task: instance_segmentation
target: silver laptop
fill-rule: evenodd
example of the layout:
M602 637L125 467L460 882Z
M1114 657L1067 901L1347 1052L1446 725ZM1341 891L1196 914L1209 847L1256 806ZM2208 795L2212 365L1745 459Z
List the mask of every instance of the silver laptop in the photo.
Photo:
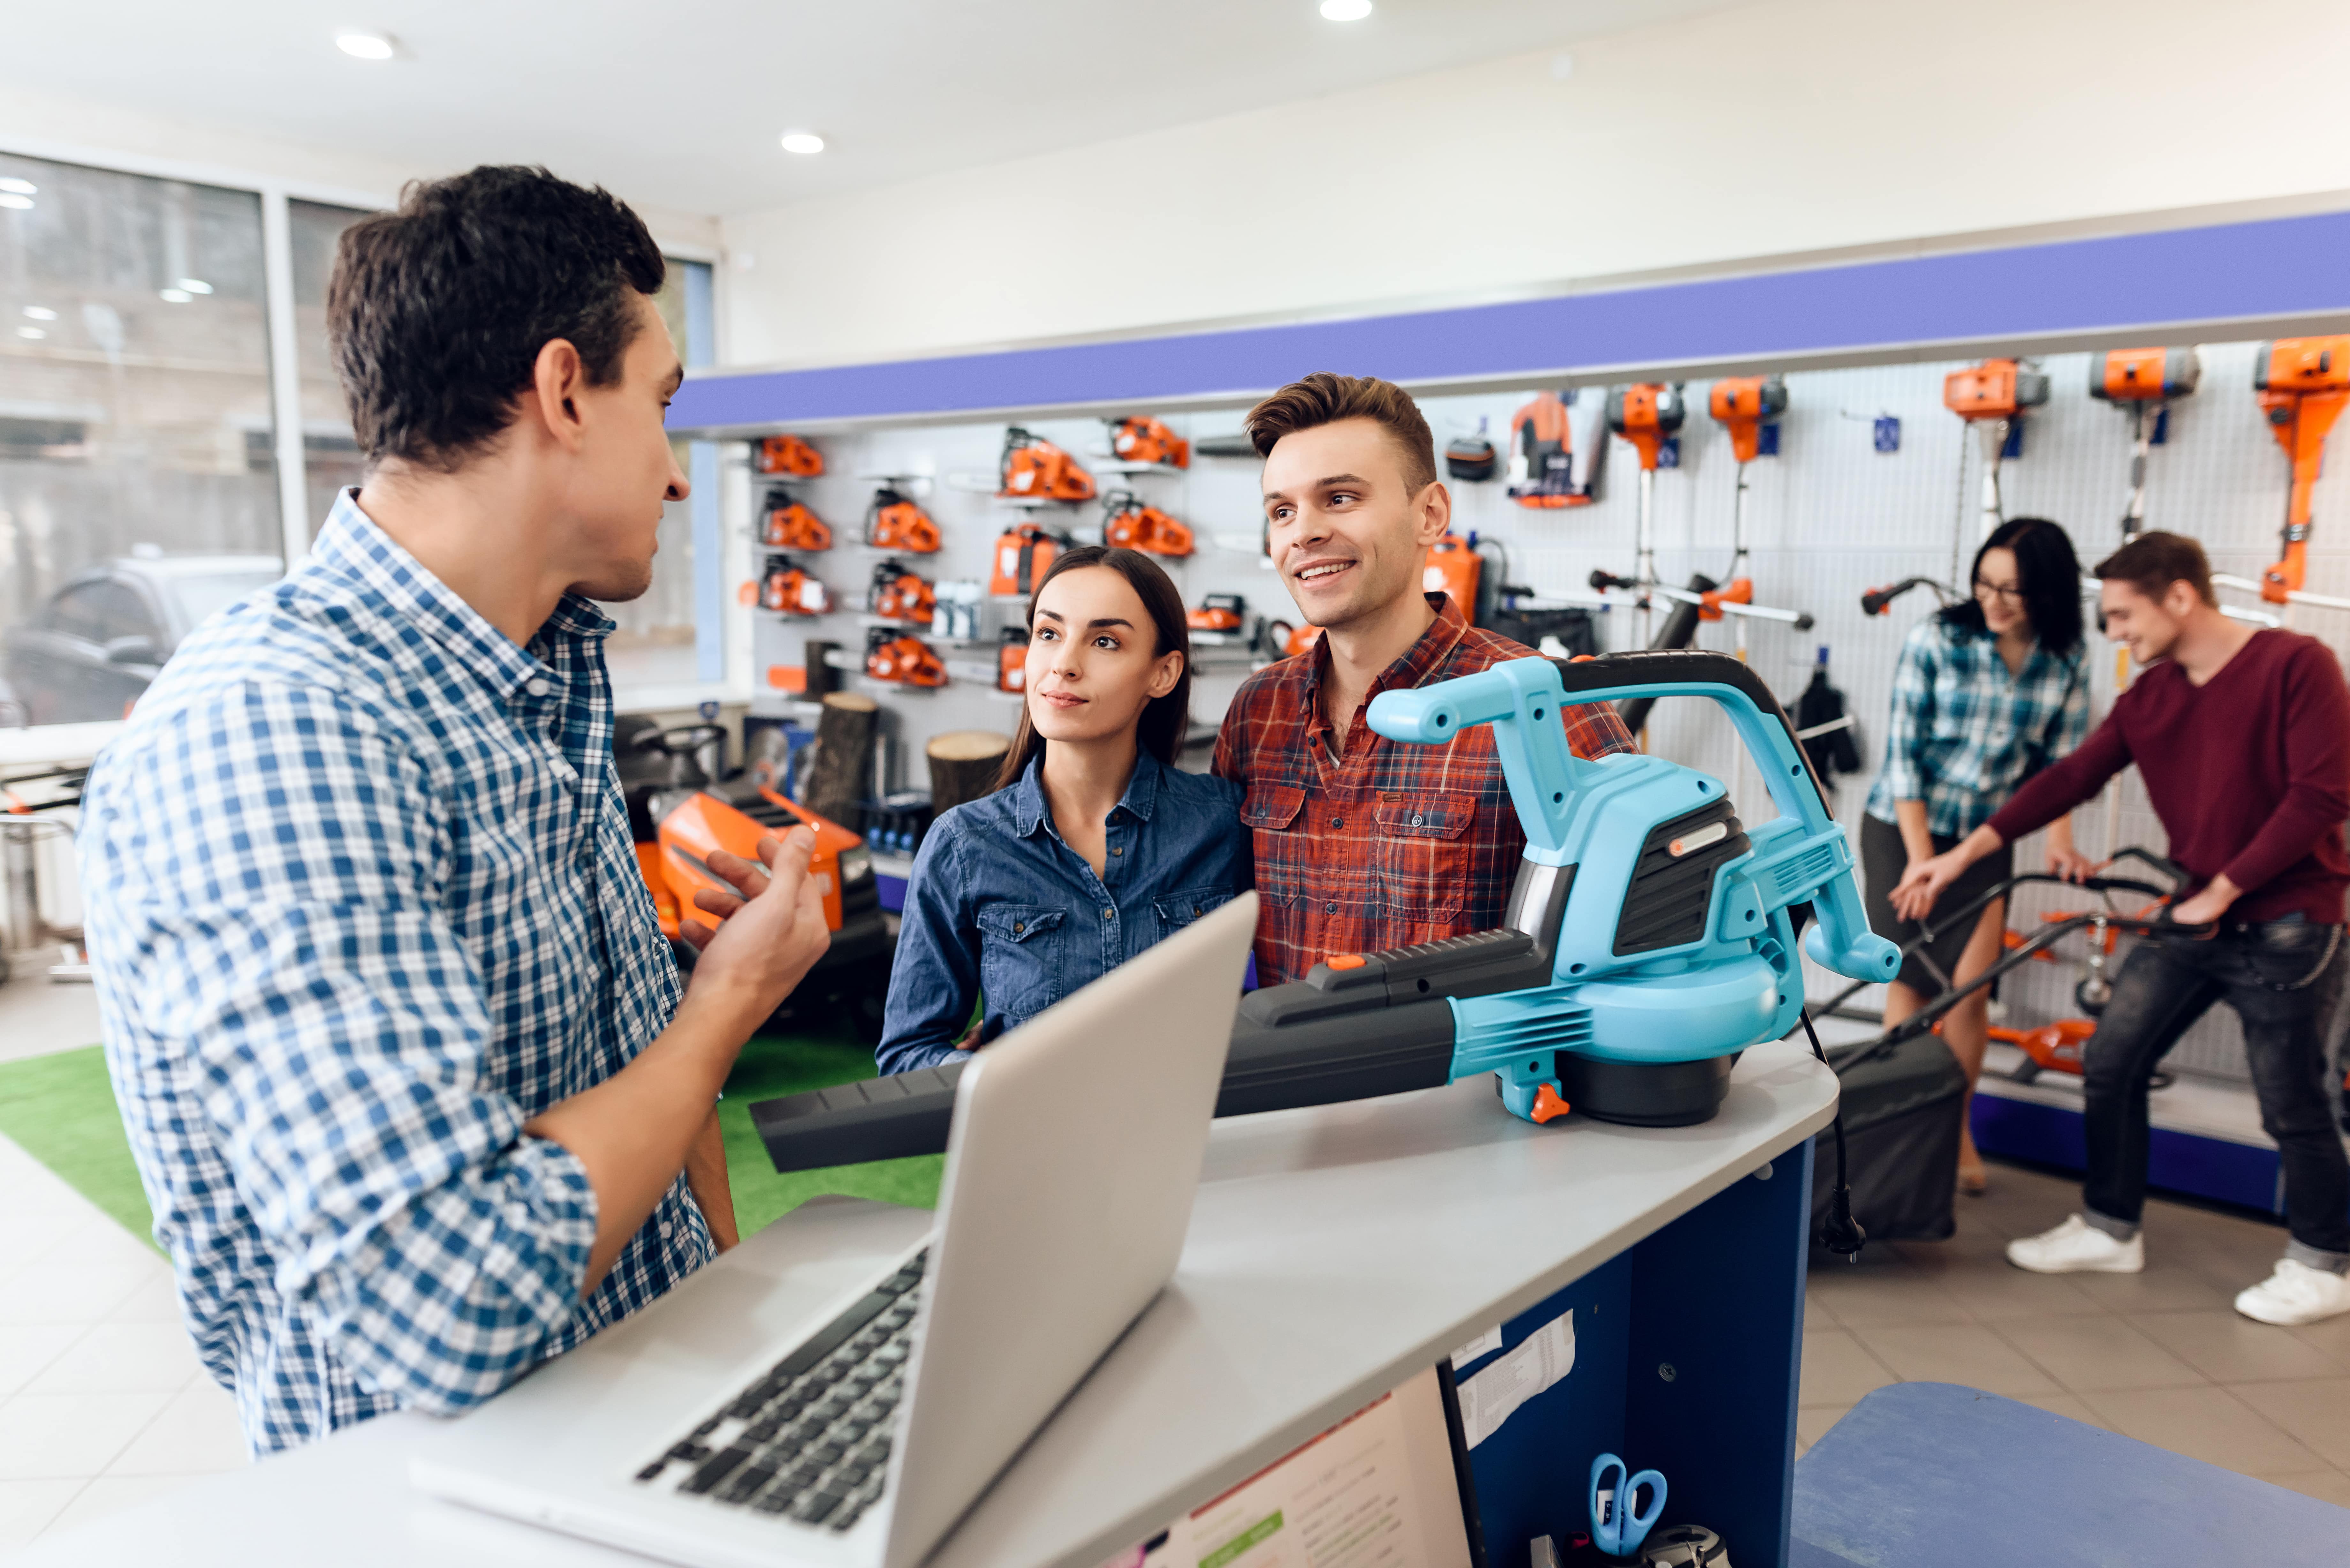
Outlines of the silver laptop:
M411 1469L416 1486L446 1499L699 1568L799 1563L908 1568L930 1552L1171 1277L1190 1220L1258 902L1251 893L1179 933L979 1052L960 1077L939 1207L926 1243L825 1293L825 1306L762 1332L762 1307L824 1269L822 1255L763 1276L738 1251L668 1297L432 1435Z

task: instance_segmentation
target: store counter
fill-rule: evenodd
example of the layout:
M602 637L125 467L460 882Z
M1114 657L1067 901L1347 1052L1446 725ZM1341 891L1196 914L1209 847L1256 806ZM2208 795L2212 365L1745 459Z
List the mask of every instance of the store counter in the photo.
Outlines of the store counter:
M1741 1568L1787 1563L1812 1142L1833 1113L1835 1079L1797 1045L1777 1042L1745 1053L1719 1116L1694 1128L1635 1129L1575 1119L1541 1128L1506 1116L1485 1078L1385 1099L1230 1119L1216 1126L1185 1251L1174 1280L932 1558L962 1568L1093 1568L1454 1352L1468 1379L1541 1334L1573 1355L1471 1450L1478 1509L1492 1568L1523 1564L1532 1535L1583 1529L1590 1461L1603 1449L1669 1478L1668 1522L1690 1520L1721 1532ZM411 1414L369 1423L247 1471L204 1481L36 1546L21 1562L91 1568L219 1563L244 1568L617 1564L642 1559L426 1499L408 1487L409 1457L430 1450L442 1423ZM777 1221L650 1313L760 1272L808 1293L810 1311L853 1270L878 1267L921 1233L927 1214L839 1199L816 1202Z

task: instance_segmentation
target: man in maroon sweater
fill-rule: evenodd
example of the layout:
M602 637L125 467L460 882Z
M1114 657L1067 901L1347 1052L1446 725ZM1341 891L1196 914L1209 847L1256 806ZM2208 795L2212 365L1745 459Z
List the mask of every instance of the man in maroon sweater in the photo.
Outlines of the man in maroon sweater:
M2139 943L2124 964L2084 1059L2087 1164L2083 1211L2044 1234L2010 1243L2011 1262L2039 1272L2138 1272L2148 1137L2148 1077L2166 1052L2216 1002L2226 1000L2240 1016L2264 1128L2280 1147L2291 1241L2272 1276L2237 1296L2238 1311L2270 1324L2307 1324L2350 1310L2350 1167L2334 1125L2325 1081L2324 1038L2345 970L2342 940L2350 870L2343 827L2350 810L2350 694L2333 652L2311 638L2233 623L2218 610L2201 546L2179 535L2149 532L2096 566L2107 638L2127 643L2143 673L2082 746L2025 784L2002 811L1945 855L1913 864L1892 897L1904 918L1920 917L1964 867L2092 798L2108 778L2135 761L2169 840L2169 854L2195 880L2173 916L2180 926L2217 925L2210 937L2160 936Z

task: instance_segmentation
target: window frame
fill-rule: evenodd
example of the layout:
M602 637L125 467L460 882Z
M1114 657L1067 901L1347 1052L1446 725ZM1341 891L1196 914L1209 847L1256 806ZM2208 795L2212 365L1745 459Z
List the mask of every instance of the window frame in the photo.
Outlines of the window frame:
M274 453L281 518L281 554L289 573L307 556L315 519L308 516L289 204L295 200L369 211L389 211L398 204L394 193L265 173L205 161L157 157L43 137L0 134L0 150L18 156L253 193L260 199ZM723 537L718 485L700 488L701 470L715 466L716 445L711 443L712 460L695 462L695 600L698 616L713 602L721 618L715 630L697 625L697 644L708 648L712 639L724 654L713 680L705 656L697 680L643 689L614 689L615 704L620 709L691 707L704 701L742 702L752 693L748 624L724 587L747 567ZM730 293L722 252L712 245L663 241L655 234L664 256L710 266L710 330L712 347L723 341ZM77 756L88 755L120 726L48 726L9 732L0 740L0 764L16 762L20 753L44 762L54 748L39 742L44 730L106 729L106 737L57 738ZM706 552L702 545L714 535L720 547Z

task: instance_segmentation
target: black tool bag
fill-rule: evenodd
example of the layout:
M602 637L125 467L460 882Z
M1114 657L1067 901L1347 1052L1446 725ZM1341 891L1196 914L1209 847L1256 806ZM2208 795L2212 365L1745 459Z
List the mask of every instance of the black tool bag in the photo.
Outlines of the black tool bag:
M1497 467L1497 455L1492 441L1481 436L1454 439L1447 444L1445 461L1449 477L1463 482L1483 482L1492 478Z
M1880 1052L1842 1071L1842 1114L1854 1212L1870 1241L1944 1241L1954 1233L1953 1206L1965 1074L1941 1038L1929 1033ZM1814 1138L1811 1232L1815 1236L1825 1215L1836 1166L1832 1129Z

